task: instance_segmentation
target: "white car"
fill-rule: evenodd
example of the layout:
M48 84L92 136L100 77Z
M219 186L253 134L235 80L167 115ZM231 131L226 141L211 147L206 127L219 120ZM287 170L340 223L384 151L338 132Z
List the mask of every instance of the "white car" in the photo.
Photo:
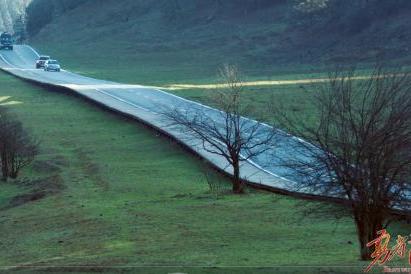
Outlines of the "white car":
M49 56L44 55L40 56L36 62L36 67L37 69L44 68L45 63L46 61L51 59L50 56Z
M47 60L44 65L44 71L53 71L60 72L61 68L61 67L57 60Z

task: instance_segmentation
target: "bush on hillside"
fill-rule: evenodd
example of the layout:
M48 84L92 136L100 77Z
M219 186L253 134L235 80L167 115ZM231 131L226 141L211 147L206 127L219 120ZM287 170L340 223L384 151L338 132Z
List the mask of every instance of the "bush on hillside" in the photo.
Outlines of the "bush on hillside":
M9 113L4 108L0 108L0 162L2 174L2 179L6 181L9 178L17 178L21 169L30 164L34 159L38 151L38 144L32 137L23 127L20 121L19 121Z

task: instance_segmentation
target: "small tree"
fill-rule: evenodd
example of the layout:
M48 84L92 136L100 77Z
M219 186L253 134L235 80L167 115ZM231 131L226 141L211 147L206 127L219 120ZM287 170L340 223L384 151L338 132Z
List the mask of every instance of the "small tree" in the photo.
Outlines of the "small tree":
M7 180L9 178L17 178L21 169L31 163L34 159L38 151L37 148L37 143L22 126L21 122L18 121L3 109L0 109L0 160L3 180Z
M377 232L389 225L393 209L411 209L410 197L411 159L411 75L398 71L386 71L378 65L370 77L356 76L353 70L348 72L341 70L331 73L328 82L316 86L313 104L317 107L317 122L314 126L305 124L301 118L292 117L280 107L276 107L275 116L279 125L289 130L291 134L304 138L307 142L297 142L289 149L295 152L296 158L283 163L301 177L300 185L325 196L337 196L345 199L349 203L356 226L362 260L370 259L371 251L366 244L377 237Z
M245 105L242 99L242 93L243 85L239 75L238 69L234 66L226 65L220 71L220 75L224 82L226 88L214 91L209 98L209 103L219 109L217 110L192 105L165 111L165 115L172 124L179 126L180 130L195 139L200 140L203 149L212 154L222 156L232 168L233 172L232 183L233 181L233 192L239 194L244 192L244 184L241 178L240 164L270 149L274 134L260 123L240 116L246 113L250 110L249 106Z

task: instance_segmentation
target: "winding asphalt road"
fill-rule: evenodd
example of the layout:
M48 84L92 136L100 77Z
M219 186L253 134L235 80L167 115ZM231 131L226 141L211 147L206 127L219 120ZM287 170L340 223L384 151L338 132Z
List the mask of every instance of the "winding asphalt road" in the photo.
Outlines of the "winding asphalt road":
M133 117L144 122L178 140L221 170L229 174L233 173L232 169L226 160L221 156L209 153L204 149L201 141L196 139L191 135L177 126L172 126L164 115L164 109L176 108L182 110L200 110L217 121L222 119L221 112L198 103L190 101L158 89L136 85L128 85L86 77L64 70L59 73L53 72L46 72L35 68L35 62L39 55L36 50L26 45L16 45L13 51L0 51L0 68L16 76L44 84L68 88L73 92L88 98L110 109ZM292 149L295 145L304 141L289 135L279 132L280 139L276 139L275 146L264 153L247 161L241 163L241 177L251 183L261 185L265 187L292 192L296 190L297 183L301 178L290 170L279 164L279 159L298 157ZM259 129L259 134L263 135L272 132L273 128L267 125L262 125ZM307 189L298 189L301 194L318 195L314 191ZM243 118L250 123L257 123L247 118Z

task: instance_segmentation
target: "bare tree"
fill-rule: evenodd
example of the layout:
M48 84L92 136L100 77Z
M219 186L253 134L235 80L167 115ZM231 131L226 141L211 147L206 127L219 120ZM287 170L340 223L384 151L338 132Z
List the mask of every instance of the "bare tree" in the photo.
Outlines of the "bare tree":
M342 198L350 205L357 230L361 251L361 258L365 260L370 259L371 250L367 247L367 243L376 238L378 231L388 226L391 220L393 210L410 210L411 136L411 75L398 70L388 71L378 65L369 77L359 76L352 70L348 72L341 70L331 73L327 82L314 86L314 103L317 111L316 116L317 124L308 126L301 117L293 117L281 107L275 107L275 116L279 126L286 128L292 134L298 136L307 141L298 142L291 148L297 156L284 162L300 179L301 186L321 195Z
M225 65L220 71L220 75L224 82L225 88L213 91L208 103L217 108L218 110L200 106L196 107L192 105L184 107L178 107L164 112L165 116L170 120L172 125L179 126L180 130L187 135L199 140L203 149L212 154L222 156L232 168L233 172L232 183L233 181L233 192L239 194L244 192L244 184L240 172L241 163L259 155L264 152L270 149L274 134L260 123L243 117L241 115L249 112L251 108L242 101L242 94L243 84L240 78L238 70L235 66Z
M21 169L32 162L37 153L37 148L38 144L23 127L22 124L3 109L1 109L0 114L0 160L3 180L7 180L7 178L17 178Z

